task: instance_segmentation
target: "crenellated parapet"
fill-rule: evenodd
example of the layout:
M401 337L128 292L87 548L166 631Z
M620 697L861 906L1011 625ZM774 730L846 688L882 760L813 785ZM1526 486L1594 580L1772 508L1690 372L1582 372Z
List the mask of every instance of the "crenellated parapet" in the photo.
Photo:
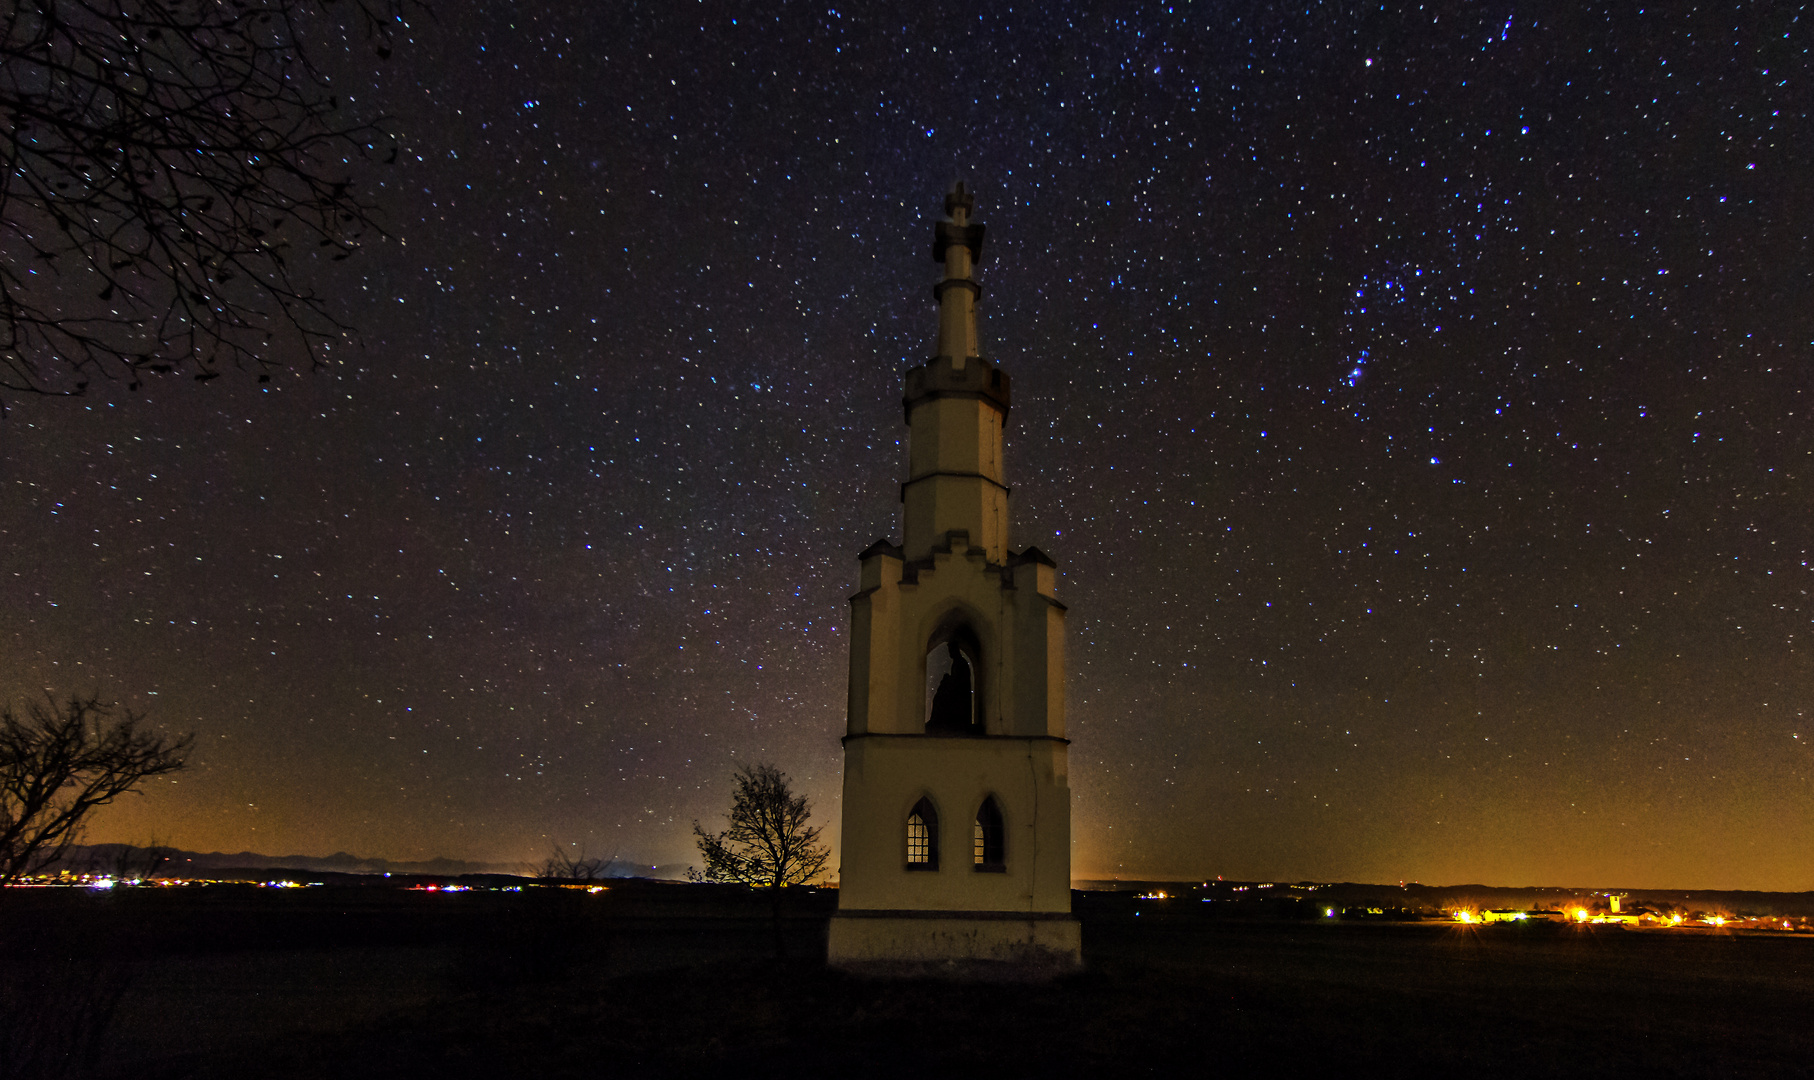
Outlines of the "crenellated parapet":
M910 733L923 730L926 720L925 657L961 628L975 647L982 735L1063 736L1062 625L1067 608L1056 596L1056 563L1035 547L995 562L962 531L951 531L922 559L908 560L901 548L884 539L874 542L860 556L859 589L851 598L852 669L849 732L853 735L877 732Z

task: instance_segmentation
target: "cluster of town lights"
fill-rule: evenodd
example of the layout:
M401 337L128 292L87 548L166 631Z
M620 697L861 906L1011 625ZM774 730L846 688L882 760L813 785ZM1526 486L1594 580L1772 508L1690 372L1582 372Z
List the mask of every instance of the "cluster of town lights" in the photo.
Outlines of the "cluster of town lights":
M1561 910L1545 909L1532 910L1457 908L1447 914L1454 923L1468 925L1542 921L1594 925L1648 926L1666 928L1745 928L1794 932L1814 929L1808 919L1788 919L1777 916L1734 916L1712 913L1657 912L1641 909L1621 912L1616 902L1607 910L1593 910L1577 904ZM237 885L277 889L296 889L321 886L325 883L288 880L260 881L170 878L130 878L107 875L66 873L40 876L15 883L14 887L75 887L109 891L119 886L162 887ZM407 886L408 891L434 893L523 892L523 886L481 886L424 882ZM610 887L585 881L543 883L599 895ZM1175 897L1163 889L1136 894L1139 900L1169 900ZM1343 918L1344 910L1329 905L1321 910L1325 919ZM1230 886L1231 892L1273 888L1272 882L1249 886ZM1378 914L1381 909L1368 907L1367 913Z
M1773 914L1733 914L1729 912L1677 910L1674 904L1640 900L1635 907L1629 893L1593 893L1594 899L1579 899L1548 907L1492 909L1476 903L1447 909L1391 909L1375 906L1342 906L1325 901L1313 908L1325 920L1388 918L1415 920L1437 919L1472 927L1501 923L1527 925L1543 923L1588 926L1616 926L1637 929L1705 929L1755 930L1796 933L1814 932L1814 919ZM1302 884L1279 886L1274 883L1231 884L1219 879L1203 882L1200 888L1226 890L1223 900L1238 901L1241 893L1279 888L1291 900L1309 899L1305 895L1331 886ZM1139 901L1164 901L1177 898L1176 894L1156 887L1133 895ZM1201 903L1216 904L1218 897L1204 896Z
M1647 912L1595 912L1583 907L1571 907L1564 911L1548 910L1486 910L1456 909L1449 915L1454 923L1478 925L1507 922L1550 921L1597 925L1645 925L1667 927L1697 926L1722 928L1734 921L1726 915L1709 914L1691 918L1681 912L1662 914ZM1796 922L1786 919L1753 919L1756 926L1794 930ZM1337 914L1333 908L1325 908L1325 916L1332 918Z
M275 889L299 889L325 886L325 882L313 881L307 882L283 879L258 881L234 878L219 879L205 878L130 878L99 874L58 873L32 876L12 883L9 888L82 888L100 891L112 890L118 887L152 887L165 888L219 886L240 886ZM479 891L523 892L522 886L480 886L426 883L407 886L408 891L457 893ZM598 885L585 886L575 883L570 888L584 888L589 893L596 894L607 890L608 886Z

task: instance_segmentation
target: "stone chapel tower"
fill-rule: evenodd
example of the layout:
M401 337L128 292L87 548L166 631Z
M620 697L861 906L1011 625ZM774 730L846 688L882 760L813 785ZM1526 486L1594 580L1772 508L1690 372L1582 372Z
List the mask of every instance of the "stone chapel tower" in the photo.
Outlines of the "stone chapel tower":
M1010 551L1002 434L1010 403L1010 377L979 353L973 266L981 253L985 226L970 220L975 201L960 182L945 199L946 220L936 223L932 253L945 272L934 290L940 312L935 355L906 373L903 404L910 433L902 544L879 540L860 554L860 589L852 599L848 729L845 746L840 897L829 935L829 960L836 965L1002 961L1064 967L1080 963L1080 927L1070 914L1070 824L1062 637L1065 608L1055 597L1055 563L1036 548Z

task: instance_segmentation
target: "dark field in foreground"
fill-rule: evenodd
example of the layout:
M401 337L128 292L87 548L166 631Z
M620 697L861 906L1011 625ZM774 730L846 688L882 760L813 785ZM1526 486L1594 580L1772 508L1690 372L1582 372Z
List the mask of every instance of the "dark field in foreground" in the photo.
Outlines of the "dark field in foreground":
M1110 894L1078 894L1089 969L1048 985L867 981L827 971L819 960L832 892L800 898L786 923L789 959L777 961L765 907L713 887L616 883L610 892L414 893L378 888L133 890L98 896L63 889L5 896L6 966L18 973L32 956L66 971L100 971L96 957L130 957L133 975L97 1064L100 1076L657 1075L812 1075L851 1068L866 1076L1140 1074L1185 1068L1246 1074L1306 1067L1355 1067L1404 1076L1441 1068L1473 1074L1807 1076L1814 1049L1814 941L1806 937L1633 931L1612 928L1216 920L1185 906Z

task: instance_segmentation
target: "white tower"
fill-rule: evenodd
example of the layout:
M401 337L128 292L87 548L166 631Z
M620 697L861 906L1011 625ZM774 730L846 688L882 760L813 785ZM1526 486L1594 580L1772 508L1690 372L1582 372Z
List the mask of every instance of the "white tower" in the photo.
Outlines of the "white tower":
M829 933L829 959L835 966L993 961L1066 968L1080 963L1080 928L1070 913L1070 821L1062 653L1064 607L1054 597L1055 563L1035 548L1010 552L1002 444L1011 380L998 366L978 355L974 263L981 253L985 227L970 220L975 201L960 182L944 200L948 219L935 226L933 254L945 273L933 291L940 307L936 355L906 373L904 407L910 434L902 545L878 540L860 555L860 589L852 599L848 729L845 748L840 899Z

